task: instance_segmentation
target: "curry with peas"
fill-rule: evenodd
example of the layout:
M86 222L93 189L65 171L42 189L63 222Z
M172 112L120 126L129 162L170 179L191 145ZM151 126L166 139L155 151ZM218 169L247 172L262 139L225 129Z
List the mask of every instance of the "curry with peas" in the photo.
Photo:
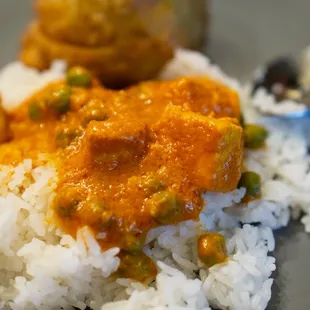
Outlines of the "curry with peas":
M36 93L8 116L10 124L10 141L0 145L0 163L15 165L25 158L32 158L35 162L39 154L46 153L53 159L58 169L58 185L52 206L55 221L65 232L75 236L79 228L88 226L104 250L113 247L120 247L121 264L118 272L118 276L131 277L141 281L154 277L156 270L155 264L142 252L148 230L163 225L175 224L185 220L197 220L203 207L202 192L207 191L227 192L236 188L240 179L244 144L243 128L239 124L240 115L239 98L233 90L206 78L183 78L173 81L159 81L145 82L125 90L114 91L103 88L84 68L71 68L66 79L52 83ZM224 261L226 256L225 241L218 235L207 234L200 237L198 250L200 258L208 266Z

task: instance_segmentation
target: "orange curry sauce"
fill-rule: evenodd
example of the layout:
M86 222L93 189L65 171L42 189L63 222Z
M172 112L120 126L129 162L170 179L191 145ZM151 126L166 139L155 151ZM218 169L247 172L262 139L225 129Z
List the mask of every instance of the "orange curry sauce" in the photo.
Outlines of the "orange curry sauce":
M94 81L92 86L88 88L72 87L70 97L70 110L60 115L47 110L41 111L38 120L30 120L29 115L29 106L35 102L44 104L52 90L66 86L66 80L52 83L32 96L10 115L13 140L0 146L0 164L16 164L26 158L36 159L40 153L49 153L57 164L59 180L56 197L52 206L57 224L66 232L75 237L78 229L84 226L89 226L104 250L115 246L120 247L125 262L127 253L140 256L148 230L162 225L173 224L190 219L197 220L204 204L200 194L204 191L214 191L225 192L235 189L240 178L243 149L243 131L239 124L240 111L238 95L232 90L207 78L183 78L173 81L162 81L146 82L122 91L107 90ZM137 278L141 280L145 279L145 275Z

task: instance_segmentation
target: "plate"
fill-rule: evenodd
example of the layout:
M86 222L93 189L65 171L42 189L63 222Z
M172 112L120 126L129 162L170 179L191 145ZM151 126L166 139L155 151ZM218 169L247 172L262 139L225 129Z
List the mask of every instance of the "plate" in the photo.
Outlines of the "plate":
M256 1L240 0L234 0L232 5L227 6L227 0L217 0L213 2L211 30L206 53L229 74L243 80L249 76L255 67L276 56L291 53L295 54L310 43L308 33L303 29L310 29L310 20L308 16L310 9L310 2L306 0L287 1L275 0L271 1L267 0ZM276 250L274 254L277 260L277 269L274 274L275 282L273 286L273 294L267 310L308 310L310 306L310 296L309 292L310 282L310 234L305 233L302 224L298 221L292 221L289 226L276 232ZM16 58L20 40L20 35L32 16L31 7L32 0L1 0L0 7L0 36L1 40L0 55L0 67ZM298 23L294 23L294 19L298 19Z

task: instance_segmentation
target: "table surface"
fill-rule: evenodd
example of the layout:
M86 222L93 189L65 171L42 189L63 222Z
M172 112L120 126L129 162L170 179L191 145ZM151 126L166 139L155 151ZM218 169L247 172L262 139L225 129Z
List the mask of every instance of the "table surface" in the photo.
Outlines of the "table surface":
M310 0L262 0L258 1L240 0L229 1L225 0L217 0L212 3L211 16L212 20L208 43L206 50L211 59L220 65L224 71L242 80L249 78L253 70L259 65L277 56L290 54L297 55L306 46L310 43L308 32L310 27ZM310 310L310 296L309 292L310 282L310 235L304 233L302 225L298 222L291 222L289 226L276 232L276 250L274 254L277 260L277 270L274 275L273 296L267 310ZM32 15L31 8L31 0L1 0L0 7L0 36L1 40L0 53L0 66L15 59L19 45L20 34Z

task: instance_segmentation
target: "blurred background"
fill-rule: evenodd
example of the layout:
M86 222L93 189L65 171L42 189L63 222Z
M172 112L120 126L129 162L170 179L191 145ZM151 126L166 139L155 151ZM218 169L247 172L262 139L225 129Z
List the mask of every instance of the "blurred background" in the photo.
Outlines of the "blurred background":
M262 0L258 1L240 0L215 0L210 2L211 6L210 10L211 20L207 44L204 49L212 60L219 64L226 72L242 79L246 79L255 67L276 56L284 54L296 54L310 42L308 34L310 23L309 15L310 9L310 2L306 0ZM1 0L0 9L0 34L2 38L0 64L1 66L11 60L15 59L19 44L18 39L27 22L32 18L31 0Z
M291 54L296 55L310 43L308 32L310 27L310 0L262 0L258 1L240 0L215 0L210 3L210 28L206 33L207 43L203 48L204 52L226 72L242 80L249 78L256 67L277 56ZM273 287L274 293L268 310L308 310L310 306L310 297L309 293L310 281L309 273L310 237L304 233L300 224L296 222L287 228L276 233L278 241L275 255L277 259L278 270L275 274L276 282ZM19 40L24 28L32 16L31 0L0 0L0 67L10 61L15 60L19 46Z

